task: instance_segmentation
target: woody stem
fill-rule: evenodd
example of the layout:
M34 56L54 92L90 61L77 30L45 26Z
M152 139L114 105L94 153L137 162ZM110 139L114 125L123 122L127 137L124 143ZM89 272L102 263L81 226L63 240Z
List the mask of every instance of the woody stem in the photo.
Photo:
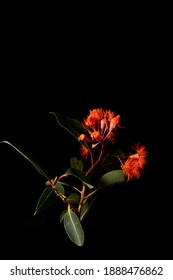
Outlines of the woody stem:
M86 187L85 184L83 184L81 192L81 195L79 204L78 209L78 213L80 213L82 206L84 203L85 191Z

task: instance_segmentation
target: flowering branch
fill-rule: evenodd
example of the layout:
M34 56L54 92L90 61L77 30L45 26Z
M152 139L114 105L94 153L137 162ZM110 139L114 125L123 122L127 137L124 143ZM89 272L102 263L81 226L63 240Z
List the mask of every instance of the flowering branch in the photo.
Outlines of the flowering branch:
M81 222L90 209L95 198L95 194L102 189L123 183L127 183L131 180L140 179L147 163L147 152L145 146L138 144L133 147L134 153L126 155L121 150L116 148L116 144L118 140L117 133L122 126L120 124L120 115L116 115L110 110L105 110L98 108L89 111L89 115L81 121L64 116L59 113L49 112L55 116L60 126L61 126L74 136L80 146L79 150L81 155L81 159L74 157L70 159L70 168L65 173L55 177L55 179L50 179L48 175L32 160L14 145L7 141L1 141L0 143L4 143L11 146L33 165L38 172L46 179L46 185L39 199L35 209L34 215L44 210L60 199L67 205L60 216L60 222L63 222L65 231L70 239L75 245L80 246L84 245L84 231ZM105 147L110 144L108 153ZM89 167L85 170L86 162ZM108 171L105 167L110 167ZM105 168L103 173L103 167Z

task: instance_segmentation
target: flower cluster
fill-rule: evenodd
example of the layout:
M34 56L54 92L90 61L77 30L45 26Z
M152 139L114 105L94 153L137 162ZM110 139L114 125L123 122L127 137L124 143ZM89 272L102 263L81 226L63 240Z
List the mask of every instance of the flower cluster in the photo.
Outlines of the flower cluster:
M86 134L81 134L78 138L79 141L91 142L92 144L92 148L94 148L97 144L101 142L101 143L112 140L112 144L113 143L115 139L115 132L117 127L119 127L120 117L119 115L115 116L115 113L108 110L104 111L103 109L92 109L94 110L90 110L90 114L89 115L82 123L83 127L89 132L90 138L85 135ZM87 158L88 154L88 150L83 145L81 148L81 153L84 158Z
M120 120L120 116L119 115L115 116L114 112L112 112L109 110L104 111L103 109L93 109L95 110L90 110L90 112L89 116L85 119L84 120L82 124L86 128L89 133L91 138L88 138L85 134L81 134L78 139L79 140L83 140L83 141L95 143L96 142L103 142L107 140L111 140L114 136L114 131L119 125Z
M80 134L78 138L79 141L83 141L92 143L92 149L96 147L101 142L101 155L103 155L104 146L109 140L115 145L117 129L121 127L120 122L120 115L115 115L115 113L110 110L104 110L100 108L91 110L88 116L82 123L83 127L86 129L90 136L90 137L84 134ZM142 146L138 143L133 149L137 152L131 155L126 156L126 160L122 159L117 156L121 164L121 167L126 176L128 181L134 179L139 179L143 170L144 170L146 164L147 152L145 146ZM88 157L89 151L86 147L82 145L80 149L82 157L86 160ZM101 158L100 156L99 162ZM91 156L92 158L92 153Z

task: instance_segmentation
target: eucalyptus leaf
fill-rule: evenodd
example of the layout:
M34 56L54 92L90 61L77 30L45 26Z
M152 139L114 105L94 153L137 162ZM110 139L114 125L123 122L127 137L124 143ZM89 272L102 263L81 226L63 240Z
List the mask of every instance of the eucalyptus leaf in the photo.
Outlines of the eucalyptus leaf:
M94 186L88 183L84 182L86 186L90 189L96 188Z
M50 181L46 181L45 185L47 186L45 187L51 186L51 185Z
M57 181L60 183L61 183L62 186L72 187L71 184L61 181Z
M87 213L89 209L89 202L88 201L84 204L83 205L81 209L80 217L80 221L82 221L84 217Z
M112 168L113 165L115 167L117 164L119 167L119 163L120 163L117 157L116 157L112 155L107 155L103 160L102 165L103 167Z
M64 216L63 220L64 224L64 227L67 234L71 241L76 245L82 247L84 243L84 231L77 215L71 210L69 210Z
M60 223L63 221L64 217L67 212L67 209L63 210L63 211L60 216Z
M126 179L124 172L121 170L114 170L109 172L108 172L103 175L100 179L98 184L98 188L101 189L105 187L112 186L114 186L116 184L124 183Z
M88 177L84 175L84 173L79 170L72 168L70 168L65 172L66 176L72 175L82 181L88 188L93 189L94 187L95 186L91 185Z
M73 119L69 117L63 115L63 114L55 112L49 112L55 116L59 125L66 129L69 132L77 139L81 134L85 134L88 137L90 137L89 132L82 126L81 122L76 119ZM91 144L84 141L80 141L82 145L86 147L90 152L91 150Z
M36 208L34 214L35 215L40 212L44 210L52 205L56 202L56 196L54 192L51 187L46 187L43 191L40 197L36 206Z
M70 204L75 204L79 203L80 199L80 195L76 194L77 193L72 193L72 195L71 193L67 199L67 203Z
M83 204L80 215L80 220L81 222L89 211L92 205L97 197L96 195L91 201L87 201L85 202L87 203Z
M83 171L83 164L82 160L78 160L76 157L72 157L70 160L71 169L72 168L76 169L82 171Z
M64 195L65 194L65 190L63 186L60 182L57 182L56 185L56 189L61 193Z
M10 145L12 147L18 152L32 164L41 175L47 179L48 179L48 177L44 171L32 160L27 156L20 150L15 146L9 142L7 141L1 141L0 143L4 143Z
M112 155L122 157L124 155L124 151L121 149L117 149L119 148L115 149L112 153Z

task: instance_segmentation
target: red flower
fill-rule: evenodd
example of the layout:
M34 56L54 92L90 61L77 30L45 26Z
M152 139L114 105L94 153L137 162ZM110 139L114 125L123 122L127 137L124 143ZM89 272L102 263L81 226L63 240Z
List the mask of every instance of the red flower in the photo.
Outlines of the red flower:
M110 140L115 137L115 131L116 127L120 127L119 123L120 121L120 117L119 115L115 116L115 113L109 110L104 111L104 110L100 108L98 109L94 109L89 111L90 113L86 119L85 118L82 124L89 133L91 137L90 139L84 136L84 134L80 135L78 138L79 141L83 140L84 141L89 142L89 141L93 143L107 141L105 140Z
M125 174L126 174L127 178L128 181L134 179L139 179L141 176L141 174L145 167L146 163L147 152L145 148L145 146L139 146L139 144L133 149L137 152L134 154L129 156L127 160L123 163L122 163L121 167Z
M90 127L94 129L97 129L97 127L102 118L103 118L104 114L103 110L101 109L92 109L94 110L90 110L90 114L89 115L85 121L85 124Z
M89 151L88 150L85 146L82 145L80 148L80 151L83 158L86 159L88 158Z

